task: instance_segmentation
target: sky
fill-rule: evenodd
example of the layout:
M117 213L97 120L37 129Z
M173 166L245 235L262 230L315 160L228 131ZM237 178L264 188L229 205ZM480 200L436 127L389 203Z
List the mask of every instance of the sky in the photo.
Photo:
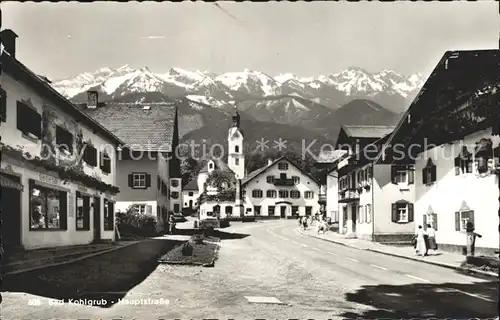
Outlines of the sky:
M167 72L172 67L221 73L249 69L261 71L273 76L289 72L304 77L337 73L352 65L373 72L389 69L407 76L417 72L428 75L446 50L489 49L498 48L500 19L498 3L494 1L440 3L436 2L357 3L320 1L316 3L310 2L234 3L230 2L140 3L22 3L14 2L2 3L2 27L13 29L18 35L17 58L34 71L53 80L74 76L82 72L93 71L103 67L117 68L127 64L134 68L148 67L155 72Z

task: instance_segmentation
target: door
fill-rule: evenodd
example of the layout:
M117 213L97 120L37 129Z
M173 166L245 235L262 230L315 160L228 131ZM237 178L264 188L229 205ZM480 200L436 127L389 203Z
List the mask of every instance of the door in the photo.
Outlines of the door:
M13 249L21 245L21 192L16 189L6 188L2 187L1 190L2 200L0 202L2 225L2 229L3 247L5 251L5 259L8 259ZM20 183L19 179L16 180ZM15 180L13 177L11 180Z
M189 209L192 209L193 207L193 200L189 200Z
M352 218L353 232L356 232L356 228L358 213L358 205L356 204L352 204L351 209L352 214Z
M286 206L280 206L280 214L281 218L285 218L286 216Z
M94 229L94 241L99 241L101 238L101 212L100 197L94 197L93 211Z

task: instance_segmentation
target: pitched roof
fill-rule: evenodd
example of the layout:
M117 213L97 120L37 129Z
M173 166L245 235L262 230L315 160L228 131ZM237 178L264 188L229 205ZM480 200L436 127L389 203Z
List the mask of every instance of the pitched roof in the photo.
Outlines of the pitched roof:
M145 151L171 152L172 148L174 129L176 114L176 102L150 103L143 104L141 103L109 102L104 106L93 109L87 108L83 104L79 107L94 119L102 124L122 140L132 150ZM150 108L145 109L146 105Z
M66 98L54 89L49 83L42 79L18 60L4 50L0 57L0 61L2 65L2 69L7 73L11 75L16 79L21 80L26 83L29 87L43 96L52 99L53 103L61 109L62 111L67 113L76 119L87 125L112 141L117 144L124 144L121 140L103 125L88 115Z
M194 178L186 184L182 189L182 190L187 191L198 191L198 183L196 178Z
M343 128L347 135L351 137L364 138L381 138L390 133L395 129L395 126L381 125L342 125Z
M443 112L438 99L446 95L451 95L456 99L461 98L461 101L474 95L478 89L484 85L487 78L485 74L489 73L498 76L498 71L500 67L500 53L498 49L494 50L446 51L407 110L385 143L376 161L379 162L385 154L385 149L400 142L400 140L415 135L429 116L430 112ZM402 129L406 127L412 127L413 129L411 134ZM425 109L425 107L431 107L434 109Z
M340 149L338 150L321 151L316 162L319 163L332 163L337 159L347 152L346 150L342 150Z
M306 172L296 164L288 159L284 156L283 156L274 160L274 161L267 165L253 171L242 181L242 186L248 183L265 172L272 167L277 163L280 161L284 160L291 164L295 167L303 174L308 177L315 182L318 183L317 179L316 179L308 173Z

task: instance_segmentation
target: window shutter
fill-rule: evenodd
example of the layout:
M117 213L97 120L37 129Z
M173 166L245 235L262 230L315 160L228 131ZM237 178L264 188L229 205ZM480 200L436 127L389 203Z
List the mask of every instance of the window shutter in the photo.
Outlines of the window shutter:
M423 215L423 229L426 230L427 230L427 215Z
M431 174L431 182L435 182L437 180L436 173L436 166L434 165L430 168Z
M145 177L145 182L146 188L149 188L151 185L151 176L150 174L146 174Z
M152 214L152 205L146 205L146 214Z
M59 191L59 195L60 213L60 228L66 230L67 228L67 192L61 191Z
M134 175L130 174L128 176L128 186L132 188L133 186L133 176Z
M454 160L455 171L455 175L460 175L460 158L458 157L457 156Z
M392 222L397 222L398 220L398 214L397 205L396 203L392 203Z
M438 218L436 213L432 213L433 221L433 225L435 230L437 231L438 229L438 220L437 220Z
M475 226L474 219L474 211L469 211L468 214L469 221L473 223L474 227Z
M456 231L460 231L460 223L461 225L460 216L460 212L455 212L455 229Z
M413 203L409 203L408 206L408 220L409 222L413 222L414 220L414 207Z
M32 129L31 127L31 132L36 136L39 138L41 138L42 120L41 114L37 113L39 112L35 112L33 113L33 117L34 125Z
M83 228L87 230L90 230L90 199L88 196L84 196L86 197L83 197L83 203L84 219ZM94 225L98 222L94 221Z
M394 184L396 184L396 166L391 166L391 182Z
M6 122L7 109L6 92L2 89L0 87L0 112L1 122Z
M414 184L414 168L412 167L408 167L408 184Z
M425 186L428 183L427 178L427 173L429 169L428 168L424 168L423 170L422 168L422 182Z

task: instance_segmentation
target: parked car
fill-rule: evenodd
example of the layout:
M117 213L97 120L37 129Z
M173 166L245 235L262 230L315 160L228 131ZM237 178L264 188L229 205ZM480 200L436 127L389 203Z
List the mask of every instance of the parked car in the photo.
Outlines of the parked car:
M185 222L188 220L180 213L174 213L173 216L174 221L177 223L180 223Z

